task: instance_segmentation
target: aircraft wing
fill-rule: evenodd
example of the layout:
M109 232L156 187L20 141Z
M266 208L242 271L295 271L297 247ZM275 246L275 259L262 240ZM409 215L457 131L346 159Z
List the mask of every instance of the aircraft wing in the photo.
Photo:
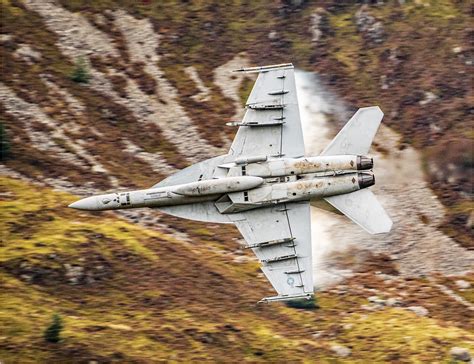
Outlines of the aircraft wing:
M294 68L292 64L283 64L279 65L239 69L235 72L259 73L258 77L246 104L247 111L241 123L232 123L240 126L230 149L229 153L236 157L257 156L255 155L297 157L304 156L305 151L297 98L294 73Z
M262 270L277 292L278 296L265 298L261 302L284 300L299 298L310 298L313 293L310 205L308 201L306 201L301 202L294 202L257 209L229 215L247 242L247 247L252 249L262 264Z

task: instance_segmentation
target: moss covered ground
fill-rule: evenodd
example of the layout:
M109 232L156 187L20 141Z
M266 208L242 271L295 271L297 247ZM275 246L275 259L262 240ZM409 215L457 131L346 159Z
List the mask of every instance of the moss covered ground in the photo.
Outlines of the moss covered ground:
M463 307L438 294L423 280L409 282L413 290L410 304L423 304L430 309L430 317L420 317L402 308L384 308L370 312L361 307L367 303L367 294L356 290L342 294L330 291L317 294L318 308L309 309L291 308L283 304L255 305L258 299L269 293L266 281L257 275L256 263L238 264L209 249L212 243L204 237L209 234L196 227L192 246L168 234L127 222L111 213L93 215L71 211L65 207L76 197L13 179L1 177L0 228L2 235L0 250L1 299L0 308L0 356L6 363L114 361L131 362L183 361L314 362L449 362L448 350L452 346L462 346L474 350L473 326ZM56 344L44 342L43 333L56 312L63 318L62 342ZM330 349L336 344L352 348L351 358L339 359ZM354 286L377 287L384 285L366 275L353 282ZM67 266L82 267L82 274L77 281L71 281ZM222 243L221 249L228 251L236 248L231 244Z
M76 188L86 184L100 190L112 188L106 174L73 165L34 146L26 129L52 134L53 129L35 121L23 121L0 105L11 152L4 165L30 179L31 183L5 177L0 178L0 360L6 363L63 362L152 362L167 361L372 363L385 362L451 362L448 353L451 346L465 346L473 353L473 312L444 294L431 283L421 279L406 281L403 286L386 284L368 274L355 277L346 284L367 289L340 294L337 290L318 293L319 309L307 310L288 307L282 304L257 306L259 298L272 294L253 257L239 263L234 260L239 236L233 227L220 227L160 216L161 228L146 228L109 213L85 214L65 208L76 196L39 186L45 181L66 177ZM248 1L216 2L185 2L60 0L61 7L80 14L111 37L121 59L108 59L92 53L89 61L108 78L119 95L125 99L127 82L135 81L144 93L153 93L156 85L139 64L132 64L123 35L114 28L108 10L123 9L137 18L148 18L160 36L159 65L168 81L177 89L179 102L197 126L201 137L214 146L221 146L223 134L232 137L233 131L222 130L225 121L234 115L233 105L213 82L213 71L243 51L255 65L292 61L297 67L318 72L325 83L343 97L350 109L378 103L386 113L385 122L403 135L402 145L412 145L423 151L427 179L447 209L447 216L440 228L467 248L472 248L472 204L469 200L472 187L472 83L469 76L472 66L472 18L469 2L448 0L388 2L366 6L364 12L383 25L382 41L375 42L357 26L356 14L362 9L358 2L278 2L270 4ZM46 27L44 19L17 0L0 0L2 33L11 38L1 42L2 82L24 100L37 106L60 126L68 122L78 127L65 133L71 139L80 141L124 187L147 187L164 177L125 149L120 139L124 134L145 152L160 153L168 164L180 169L189 163L156 125L142 125L128 108L86 85L70 80L76 63L60 51L58 35ZM406 291L405 305L420 305L429 309L428 317L419 317L404 308L365 309L370 289L378 289L390 296ZM42 82L44 77L66 91L86 107L80 118ZM43 332L56 312L64 319L63 341L57 344L43 342ZM192 65L211 92L210 100L199 104L192 99L198 88L182 70ZM460 290L453 277L437 277L439 281L473 304L472 289ZM13 54L25 43L42 56L31 64ZM314 13L320 14L321 39L313 41L310 26ZM338 358L330 349L335 343L352 349L349 358ZM243 104L252 86L252 80L244 79L238 91ZM69 153L71 147L60 138L50 139ZM435 101L423 104L427 91L435 95ZM107 23L98 24L97 15L102 15ZM474 283L473 275L462 278ZM335 129L344 120L335 120Z

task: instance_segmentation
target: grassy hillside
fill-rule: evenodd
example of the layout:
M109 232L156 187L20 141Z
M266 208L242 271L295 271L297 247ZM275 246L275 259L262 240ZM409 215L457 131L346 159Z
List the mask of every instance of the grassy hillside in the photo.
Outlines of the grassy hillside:
M446 219L438 227L465 247L472 250L472 77L472 18L469 1L397 1L362 6L359 2L331 2L283 1L270 4L251 1L216 2L186 1L179 2L84 0L47 2L40 0L0 0L0 23L2 158L0 186L0 360L6 363L51 362L131 362L142 363L166 361L271 362L450 362L449 349L454 346L469 348L474 356L472 273L462 277L407 278L398 275L396 259L370 254L351 279L316 296L319 309L305 310L280 305L255 305L260 298L273 294L253 255L240 249L238 232L232 227L186 221L146 210L125 216L112 213L82 213L65 208L75 197L105 190L148 187L182 167L225 152L236 130L224 127L226 121L234 120L254 81L228 72L236 67L292 61L297 67L318 72L325 84L343 98L350 109L378 103L385 112L384 122L403 135L400 150L411 144L422 152L427 180L446 208ZM61 315L65 327L60 344L45 343L43 333L55 312ZM410 308L422 305L429 313L418 316ZM342 357L335 345L351 349L350 357ZM370 296L378 296L384 303L369 302ZM472 284L470 288L461 288L459 280ZM341 254L341 264L354 258ZM334 120L335 131L345 120ZM397 304L386 304L391 297Z
M353 350L346 362L418 361L448 360L450 346L462 346L474 350L473 315L457 302L441 297L433 285L423 280L409 282L412 293L400 302L401 307L376 306L368 309L368 297L376 289L382 290L385 299L398 294L397 286L408 284L404 280L386 284L364 272L356 276L348 287L318 294L319 309L307 310L289 308L282 304L256 305L258 299L269 293L265 282L252 259L236 262L232 254L237 244L228 242L213 250L213 243L197 239L187 242L166 234L132 224L110 213L101 213L94 216L69 211L65 206L74 199L71 195L32 185L9 178L1 178L0 228L4 240L0 249L0 267L2 298L0 306L0 357L7 363L48 362L154 362L162 360L196 361L251 362L334 362L338 356L330 349L337 343ZM43 333L55 312L65 321L62 341L56 344L44 342ZM430 310L429 317L419 317L405 307L422 304Z

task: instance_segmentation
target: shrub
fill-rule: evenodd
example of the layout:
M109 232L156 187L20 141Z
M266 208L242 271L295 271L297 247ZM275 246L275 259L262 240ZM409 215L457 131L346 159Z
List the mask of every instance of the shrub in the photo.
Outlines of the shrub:
M310 310L319 308L319 305L317 304L317 300L315 296L314 296L310 299L300 299L288 301L285 302L288 307L300 309L306 309Z
M63 328L62 320L60 316L58 314L54 314L50 326L45 330L44 335L44 339L48 342L54 343L58 343L61 340L60 335Z
M83 58L79 58L75 63L75 67L71 75L71 78L74 82L79 83L88 83L90 76L87 67L86 63Z
M3 123L0 122L0 160L3 161L9 157L10 153L10 143Z

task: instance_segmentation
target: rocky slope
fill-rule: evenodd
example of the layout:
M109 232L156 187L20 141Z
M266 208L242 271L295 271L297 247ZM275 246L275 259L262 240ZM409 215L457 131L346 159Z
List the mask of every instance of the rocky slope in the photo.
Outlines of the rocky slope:
M200 3L114 2L7 0L1 2L2 26L0 39L2 66L0 89L1 118L10 148L3 150L1 172L1 261L0 360L8 362L51 362L268 361L275 362L302 361L395 362L451 360L450 347L461 346L474 352L472 274L472 242L470 197L472 162L468 154L472 136L469 125L472 95L467 76L472 65L468 5L449 1L381 4L368 7L360 4L283 2L268 6L258 1L227 6L218 2ZM240 249L240 237L234 228L184 221L149 211L136 211L119 214L81 214L64 208L74 197L113 188L147 187L186 165L226 151L235 131L224 123L242 117L241 106L254 80L228 72L242 66L289 60L306 70L318 71L324 84L343 97L340 109L319 110L326 120L323 126L328 139L355 107L379 103L386 112L386 123L401 134L401 139L386 129L376 149L380 159L389 164L416 156L417 171L403 166L384 169L385 182L401 176L396 185L383 191L384 201L400 227L383 240L369 238L353 227L332 233L330 238L348 249L323 256L332 273L347 275L345 281L318 294L319 309L305 311L278 305L255 306L256 301L271 292L252 255ZM46 345L41 334L56 311L64 318L63 342ZM416 175L414 186L403 187L412 172ZM337 218L327 223L346 224ZM76 78L81 69L88 77Z
M396 147L400 142L400 135L382 124L375 138L372 153L376 161L375 172L377 183L372 189L383 203L395 223L390 234L375 236L366 233L357 226L349 222L347 218L317 209L313 209L313 242L315 254L315 280L318 286L323 286L329 282L338 280L350 272L337 270L339 255L333 260L330 256L333 251L341 252L346 248L351 256L357 254L362 257L368 252L383 254L390 258L397 267L398 274L406 276L423 276L437 272L445 275L462 274L470 270L474 265L474 252L460 245L439 228L445 216L445 212L436 195L429 189L424 177L421 154L411 146L400 150ZM330 142L334 135L331 125L329 115L336 115L344 120L347 107L336 95L327 91L317 76L311 73L298 71L296 76L306 148L308 155L318 155Z

